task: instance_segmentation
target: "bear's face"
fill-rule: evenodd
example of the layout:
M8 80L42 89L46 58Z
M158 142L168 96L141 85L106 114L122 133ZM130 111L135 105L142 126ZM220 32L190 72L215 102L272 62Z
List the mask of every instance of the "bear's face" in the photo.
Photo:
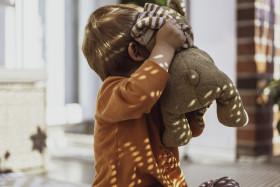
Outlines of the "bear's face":
M178 114L185 114L202 108L210 105L216 97L217 93L209 97L205 98L202 94L206 92L205 89L210 89L205 87L204 82L207 84L208 82L207 80L203 82L204 78L200 76L203 72L207 72L207 69L217 69L213 61L210 56L206 53L198 49L194 46L190 46L190 47L186 49L182 48L182 49L176 52L173 59L169 69L170 79L163 94L161 101L164 110L171 113ZM178 24L187 25L188 27L188 33L193 41L193 35L191 30L191 26L188 21L187 18L171 8L167 7L161 7L165 10L176 20ZM155 44L155 33L146 47L150 51L152 50ZM171 102L170 98L174 98Z

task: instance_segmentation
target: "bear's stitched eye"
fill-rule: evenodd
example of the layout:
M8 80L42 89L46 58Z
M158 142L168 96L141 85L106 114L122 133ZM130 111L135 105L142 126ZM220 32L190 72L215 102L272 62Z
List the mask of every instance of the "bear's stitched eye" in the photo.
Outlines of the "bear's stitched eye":
M197 85L199 81L199 77L196 71L191 69L191 71L190 69L187 73L187 77L189 81L192 86L196 86Z

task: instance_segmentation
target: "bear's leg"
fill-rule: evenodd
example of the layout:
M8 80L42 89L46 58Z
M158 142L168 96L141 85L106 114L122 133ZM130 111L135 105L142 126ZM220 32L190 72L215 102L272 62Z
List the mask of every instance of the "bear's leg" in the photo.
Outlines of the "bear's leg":
M163 121L165 128L162 138L163 144L167 147L176 147L184 145L188 143L192 137L192 133L190 128L189 123L187 119L185 114L177 115L166 112L164 113L163 111Z
M221 93L220 97L216 99L217 103L217 112L218 120L223 124L227 126L236 127L245 126L248 122L248 116L244 108L241 98L237 89L228 77L224 77L225 80L226 84L221 85Z

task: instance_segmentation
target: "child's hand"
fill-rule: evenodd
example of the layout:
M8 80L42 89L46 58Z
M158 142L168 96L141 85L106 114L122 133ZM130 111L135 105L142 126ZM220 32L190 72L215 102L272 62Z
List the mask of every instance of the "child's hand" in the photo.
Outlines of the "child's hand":
M159 65L168 72L168 70L171 62L175 52L178 48L182 47L182 46L186 40L186 39L180 25L177 24L175 20L169 20L169 21L165 23L157 33L156 38L156 43L153 49L149 58L151 60Z
M176 20L174 20L172 19L167 22L161 27L157 33L156 38L156 44L161 45L165 45L169 47L175 51L183 45L186 40L186 37L185 37L180 25L178 24L177 24Z

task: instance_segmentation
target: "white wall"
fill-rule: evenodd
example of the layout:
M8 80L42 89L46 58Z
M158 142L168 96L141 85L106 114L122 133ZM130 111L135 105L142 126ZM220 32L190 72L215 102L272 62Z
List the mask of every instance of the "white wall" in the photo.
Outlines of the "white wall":
M236 78L236 44L235 21L235 0L196 0L192 0L190 10L191 24L193 28L195 45L209 53L214 60L219 69L220 69L224 72L235 82ZM235 139L236 135L236 129L224 126L218 122L216 112L216 104L213 104L208 110L206 114L206 127L202 135L197 138L193 138L188 146L186 146L191 155L195 151L209 152L209 146L218 149L222 149L227 154L234 157L234 153L236 141ZM214 152L214 154L221 154L218 152ZM203 148L198 150L197 147Z
M46 68L48 73L47 88L47 124L63 124L65 120L64 112L65 96L65 34L65 26L64 28L65 20L65 4L64 0L57 0L55 1L46 1L46 23L45 27L46 47Z
M5 31L4 27L5 23L5 8L4 6L0 6L0 27L1 25L0 30L0 67L5 65Z

